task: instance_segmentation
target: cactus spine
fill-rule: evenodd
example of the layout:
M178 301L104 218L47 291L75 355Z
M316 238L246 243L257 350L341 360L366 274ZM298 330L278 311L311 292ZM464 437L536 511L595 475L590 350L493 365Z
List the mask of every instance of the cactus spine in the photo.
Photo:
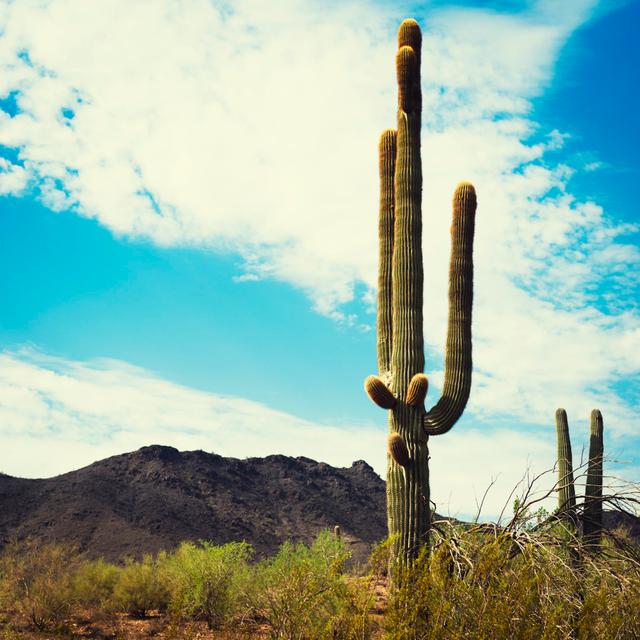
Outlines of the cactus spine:
M602 508L603 482L603 419L600 411L595 409L591 412L590 421L590 444L584 502L582 512L582 532L583 540L587 545L597 547L601 541L603 523ZM573 475L571 445L566 411L560 408L556 412L557 439L558 451L558 515L574 519L576 507L575 485Z
M576 498L573 471L572 454L570 438L567 415L564 409L559 408L556 412L557 445L558 467L558 510L560 515L565 516L569 519L573 520L576 504Z
M471 324L473 267L472 254L476 204L475 190L469 182L458 185L453 198L452 250L449 277L449 316L445 363L445 377L442 397L431 410L425 412L424 403L428 385L424 374L423 329L423 274L421 241L422 227L421 213L422 181L420 149L421 115L420 63L421 53L421 31L415 20L405 20L399 28L396 64L398 87L398 108L397 129L382 132L379 145L380 188L377 347L379 376L369 376L365 382L365 389L375 403L389 411L388 471L387 476L387 508L389 532L394 541L393 558L403 564L411 562L426 542L431 520L428 461L428 436L442 434L449 430L461 415L468 399L471 382Z
M590 421L590 439L589 456L585 494L583 529L583 536L586 544L596 546L600 543L602 532L602 513L603 465L603 419L600 411L595 409L591 412Z

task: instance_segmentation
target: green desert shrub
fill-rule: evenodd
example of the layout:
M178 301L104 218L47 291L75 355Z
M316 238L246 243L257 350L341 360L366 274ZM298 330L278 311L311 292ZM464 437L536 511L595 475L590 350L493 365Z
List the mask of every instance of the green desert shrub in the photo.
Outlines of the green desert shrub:
M113 589L112 604L115 610L126 612L137 617L143 617L153 610L165 611L167 607L169 596L169 591L166 579L166 569L167 559L166 554L159 554L157 559L147 553L140 561L128 559L119 571Z
M111 608L113 601L114 589L119 579L121 569L116 565L106 562L102 559L84 562L79 566L73 577L73 590L75 594L75 600L78 605L93 610L107 610Z
M69 614L74 604L73 574L80 563L79 555L74 547L68 545L48 543L40 543L34 540L10 543L0 557L0 608L11 615L26 619L30 624L40 630L58 627Z
M245 543L231 543L219 546L206 542L197 543L185 542L166 560L165 573L169 592L168 603L168 610L176 622L186 619L204 620L211 629L222 627L233 617L241 613L246 607L245 595L250 579L250 568L248 562L252 554L252 547Z
M351 585L344 571L344 565L350 554L340 539L335 538L326 530L318 536L311 546L285 542L274 557L261 562L256 566L252 597L255 608L268 624L271 638L285 640L308 640L369 638L368 605L363 599L357 585Z

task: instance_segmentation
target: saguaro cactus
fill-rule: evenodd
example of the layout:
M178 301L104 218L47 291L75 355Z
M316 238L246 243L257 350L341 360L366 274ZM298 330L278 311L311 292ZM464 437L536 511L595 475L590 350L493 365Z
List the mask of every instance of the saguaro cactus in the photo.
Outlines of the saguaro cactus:
M565 409L559 408L556 412L558 479L558 511L560 515L572 520L575 514L576 500L573 470L572 454L570 438L567 415Z
M603 475L603 419L600 411L595 409L591 411L590 422L590 443L584 503L582 509L582 534L585 544L592 546L598 546L601 539L603 522L602 515ZM575 518L576 504L575 485L573 475L571 445L566 411L559 408L556 412L556 419L558 454L558 512L560 516Z
M379 144L380 192L379 227L379 266L377 336L378 376L368 376L364 387L374 403L389 411L387 506L389 534L394 538L393 557L403 563L412 561L427 538L431 520L428 459L428 436L446 433L462 414L470 393L472 365L471 352L471 325L473 268L472 253L476 205L475 189L467 182L458 184L453 199L452 248L449 277L449 314L443 395L431 410L425 412L424 403L428 385L424 373L423 330L423 273L421 240L422 226L421 215L422 181L420 148L421 110L420 66L421 58L421 32L416 20L405 20L399 28L397 57L398 105L397 130L384 130Z
M600 411L595 409L591 412L590 421L590 437L589 458L585 491L585 497L583 523L583 536L586 544L596 546L600 543L602 532L602 512L603 468L603 419Z

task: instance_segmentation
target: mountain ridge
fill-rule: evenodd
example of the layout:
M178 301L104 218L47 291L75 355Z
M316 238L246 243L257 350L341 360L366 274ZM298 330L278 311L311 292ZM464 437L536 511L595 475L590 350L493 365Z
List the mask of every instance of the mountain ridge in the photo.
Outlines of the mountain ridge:
M12 540L30 537L47 542L65 542L76 546L89 557L101 557L113 561L171 549L186 540L207 540L217 544L243 540L251 544L259 557L272 555L285 540L310 542L320 530L340 525L342 536L353 552L355 561L364 561L374 543L386 537L386 484L367 462L358 459L349 467L337 467L302 456L296 458L277 454L265 457L233 458L199 450L181 452L170 446L150 445L132 452L112 456L78 469L51 478L29 479L0 474L0 548ZM620 512L604 511L605 528L625 527L634 539L640 540L640 519Z
M76 545L89 556L114 560L172 548L184 540L209 540L217 544L244 539L253 545L258 555L272 554L286 539L308 542L322 529L340 525L343 536L358 556L366 555L371 545L386 536L385 483L364 460L356 461L350 467L339 468L304 457L293 458L281 455L245 459L229 458L202 451L181 451L164 445L150 445L133 452L116 455L52 478L26 479L0 474L0 543L3 547L10 539L32 537L48 542L62 541Z

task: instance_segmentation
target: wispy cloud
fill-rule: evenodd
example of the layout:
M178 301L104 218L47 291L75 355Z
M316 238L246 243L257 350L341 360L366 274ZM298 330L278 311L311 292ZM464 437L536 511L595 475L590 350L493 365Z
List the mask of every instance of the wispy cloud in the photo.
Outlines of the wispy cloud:
M360 283L373 290L376 276L376 134L394 122L394 30L399 17L373 5L326 5L304 0L263 5L247 0L217 6L206 1L146 3L107 0L98 14L90 4L71 0L24 2L2 6L0 95L15 91L19 114L0 116L0 143L19 150L18 165L3 165L0 190L6 194L30 187L53 209L72 208L124 236L149 238L160 245L192 244L240 253L246 262L241 278L277 278L306 290L318 311L338 317ZM571 175L583 169L554 161L567 134L533 121L533 101L552 82L554 61L573 30L598 9L593 1L576 0L562 4L540 0L518 15L476 9L434 10L425 18L424 240L426 333L430 350L443 351L450 195L459 178L475 181L479 195L476 254L475 380L470 419L491 422L497 415L549 426L557 405L581 416L599 405L616 435L630 433L639 407L618 391L621 379L640 373L639 248L624 240L631 227L616 222L597 204L570 193Z
M349 430L335 426L310 422L243 398L198 391L160 378L148 371L117 360L81 362L51 356L29 349L0 354L0 437L3 441L3 471L33 475L59 473L87 463L85 452L90 447L97 459L154 442L186 448L201 448L218 453L240 457L278 453L313 456L346 465L365 456L358 451L359 435L365 442L380 439L384 444L384 432L368 428ZM35 455L32 447L17 447L13 442L26 440L43 442L43 450ZM16 447L16 456L6 456L6 446ZM48 447L59 452L59 457L45 453Z

